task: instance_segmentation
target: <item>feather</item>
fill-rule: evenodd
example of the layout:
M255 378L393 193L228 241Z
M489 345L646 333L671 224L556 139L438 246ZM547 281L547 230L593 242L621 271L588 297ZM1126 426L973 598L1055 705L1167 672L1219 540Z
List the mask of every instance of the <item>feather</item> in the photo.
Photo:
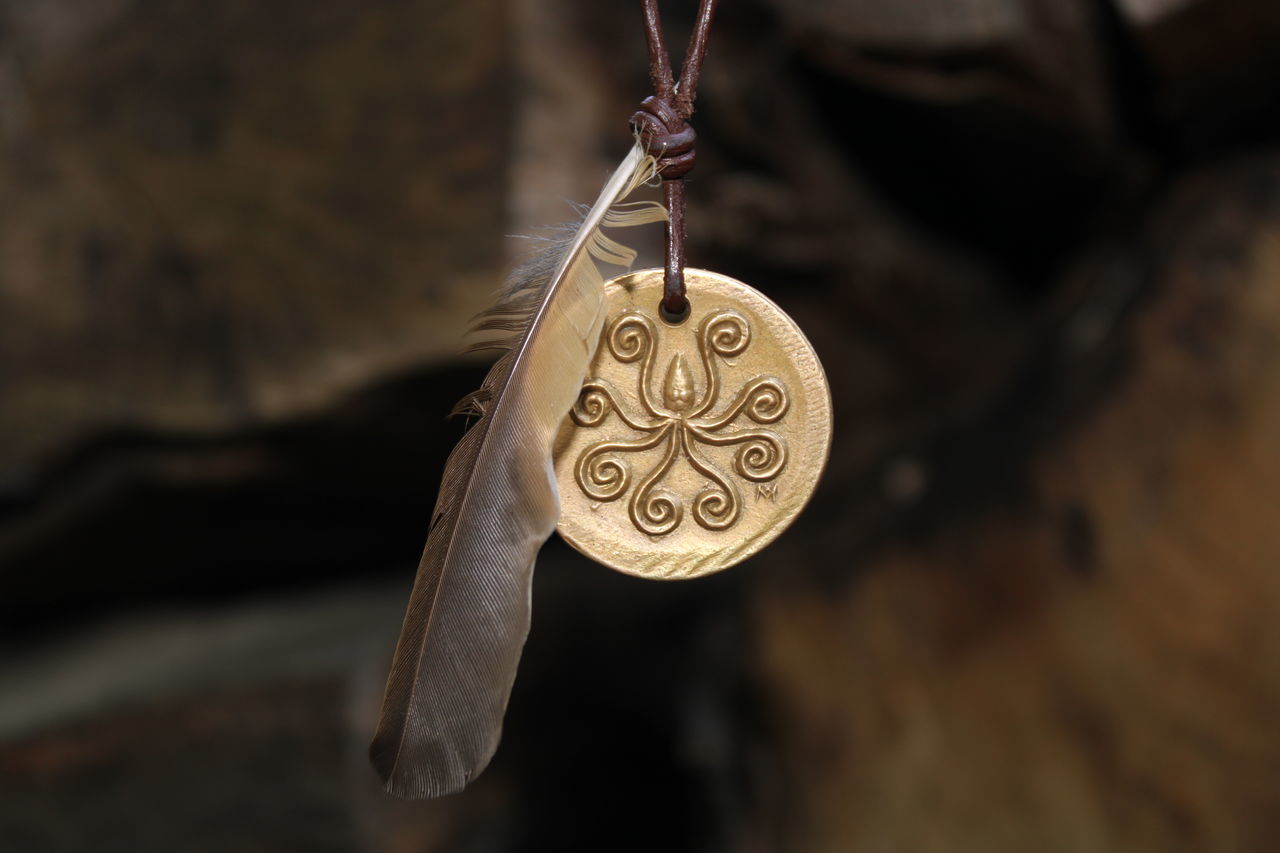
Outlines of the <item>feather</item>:
M506 332L506 336L477 345L505 349L479 388L454 410L478 417L449 457L391 669L370 756L389 793L404 797L434 797L458 791L484 769L498 745L503 717L528 629L532 572L536 553L555 528L560 509L551 458L554 437L580 390L601 333L605 306L600 262L630 267L636 253L605 235L601 229L661 221L666 212L657 202L620 204L624 198L654 175L654 162L637 143L616 170L578 228L512 276L494 307L480 315L477 330Z

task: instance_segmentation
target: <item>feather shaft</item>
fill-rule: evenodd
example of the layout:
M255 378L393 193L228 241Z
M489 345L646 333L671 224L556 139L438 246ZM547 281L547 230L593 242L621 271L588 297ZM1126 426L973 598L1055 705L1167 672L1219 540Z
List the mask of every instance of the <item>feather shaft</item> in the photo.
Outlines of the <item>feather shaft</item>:
M557 430L577 396L600 337L604 308L603 281L598 262L629 266L636 253L602 233L602 229L660 221L666 213L658 203L617 204L653 175L653 162L638 145L631 150L585 215L580 228L538 261L516 272L495 306L479 318L479 328L510 333L507 338L481 344L505 348L478 391L461 401L456 410L479 416L449 457L391 669L370 756L389 793L405 797L432 797L459 791L486 766L498 745L504 712L528 630L532 573L536 553L554 529L560 511L550 455Z

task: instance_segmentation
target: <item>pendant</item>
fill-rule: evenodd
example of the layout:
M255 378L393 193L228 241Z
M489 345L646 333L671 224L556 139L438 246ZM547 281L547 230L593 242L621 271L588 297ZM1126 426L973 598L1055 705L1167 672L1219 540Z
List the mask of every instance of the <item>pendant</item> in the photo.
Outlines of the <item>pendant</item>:
M576 550L617 571L650 579L687 579L714 573L742 561L772 542L798 515L812 495L828 457L832 431L830 392L820 362L801 330L778 306L744 283L716 273L686 268L690 310L682 322L669 323L659 315L664 272L655 268L623 275L607 282L602 340L578 399L556 438L554 462L561 503L558 531Z

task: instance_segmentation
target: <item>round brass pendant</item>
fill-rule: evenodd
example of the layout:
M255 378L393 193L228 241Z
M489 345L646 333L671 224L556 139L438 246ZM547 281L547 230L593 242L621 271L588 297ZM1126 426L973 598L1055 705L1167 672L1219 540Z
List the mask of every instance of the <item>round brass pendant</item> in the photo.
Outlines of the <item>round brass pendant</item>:
M651 269L620 276L606 283L606 317L600 345L579 399L557 438L554 462L562 506L558 529L562 537L587 556L621 572L653 579L686 579L713 573L738 563L766 546L792 522L810 498L827 460L831 438L831 400L825 375L812 347L793 321L765 296L739 281L709 271L686 269L690 314L679 324L666 323L657 313L663 285L663 271Z

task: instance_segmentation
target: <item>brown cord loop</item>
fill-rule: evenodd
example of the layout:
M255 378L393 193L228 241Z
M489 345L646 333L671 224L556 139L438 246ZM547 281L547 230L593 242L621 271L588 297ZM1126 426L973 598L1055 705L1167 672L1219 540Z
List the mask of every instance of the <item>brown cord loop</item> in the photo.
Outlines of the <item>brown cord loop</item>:
M645 98L640 108L631 118L632 129L639 135L648 152L657 162L657 174L665 180L680 179L694 167L696 159L695 143L697 134L671 103L656 96Z
M663 38L656 0L642 0L650 61L650 75L655 93L644 100L631 120L632 127L656 161L658 174L663 180L664 198L669 215L666 230L667 244L662 309L666 317L682 319L689 312L684 280L685 244L683 177L694 167L696 134L688 121L692 114L700 68L707 50L707 39L718 0L701 0L698 17L677 85L673 77L670 61Z

